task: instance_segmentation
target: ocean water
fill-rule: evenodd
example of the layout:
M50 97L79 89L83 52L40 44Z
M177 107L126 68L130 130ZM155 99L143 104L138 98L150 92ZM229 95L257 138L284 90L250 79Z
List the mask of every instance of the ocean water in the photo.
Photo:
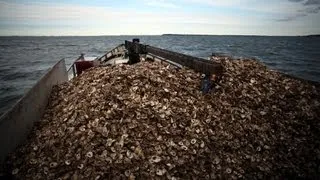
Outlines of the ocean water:
M270 68L295 76L306 79L320 82L320 37L286 37L254 36L198 36L194 35L190 36L171 35L167 36L105 36L83 37L0 37L0 115L9 109L26 92L45 74L46 70L56 63L60 59L65 58L68 68L72 63L82 52L89 56L101 56L107 51L122 43L126 40L130 40L134 38L140 38L140 42L162 48L194 56L206 58L213 53L218 53L227 54L236 57L256 58L264 63Z

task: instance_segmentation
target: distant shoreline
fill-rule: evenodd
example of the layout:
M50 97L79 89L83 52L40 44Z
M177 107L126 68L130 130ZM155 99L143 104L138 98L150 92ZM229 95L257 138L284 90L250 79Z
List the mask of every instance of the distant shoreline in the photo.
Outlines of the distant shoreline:
M163 34L160 36L262 36L266 37L264 36L271 37L320 37L320 34L308 35L218 35L202 34Z
M320 34L315 34L317 35L307 35L304 37L320 37Z

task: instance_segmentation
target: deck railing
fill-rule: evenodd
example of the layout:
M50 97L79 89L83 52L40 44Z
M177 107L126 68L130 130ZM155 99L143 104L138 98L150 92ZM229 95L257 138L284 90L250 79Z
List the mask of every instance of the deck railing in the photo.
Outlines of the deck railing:
M103 62L107 61L112 58L115 57L122 55L125 50L125 48L124 44L121 44L116 47L112 49L100 57L97 58L93 61L98 61ZM80 59L78 57L71 65L67 71L68 77L69 80L77 76L77 69L75 63L75 62Z
M118 56L122 55L125 50L125 48L124 44L121 44L119 45L113 49L109 51L102 56L96 59L99 61L103 62L107 61L112 58Z
M141 54L146 54L151 56L156 57L164 61L166 61L179 67L185 66L199 72L206 74L222 74L222 68L221 64L210 61L196 57L194 57L187 55L167 50L151 46L138 43L134 43L129 41L125 41L125 44L121 44L106 53L100 57L95 59L95 61L105 62L113 58L124 54L124 52L128 51L130 57L130 53ZM69 67L68 71L68 76L69 80L77 76L77 69L75 63L78 59Z
M206 74L221 74L223 69L221 65L221 64L204 59L187 55L167 50L147 45L139 44L141 43L134 43L126 40L125 45L126 49L129 50L129 55L130 57L130 53L143 54L145 54L159 57L172 63L172 62L179 65L187 67L199 72Z

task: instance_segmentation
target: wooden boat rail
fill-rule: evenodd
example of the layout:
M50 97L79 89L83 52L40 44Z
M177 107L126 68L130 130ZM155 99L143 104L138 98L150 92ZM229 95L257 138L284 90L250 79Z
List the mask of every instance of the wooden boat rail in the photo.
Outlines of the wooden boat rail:
M125 46L129 53L129 59L131 53L142 54L150 55L159 57L165 60L168 60L178 65L187 67L199 72L210 75L211 74L221 74L223 69L221 65L221 64L196 57L191 56L171 51L151 46L138 43L134 43L129 41L125 41Z

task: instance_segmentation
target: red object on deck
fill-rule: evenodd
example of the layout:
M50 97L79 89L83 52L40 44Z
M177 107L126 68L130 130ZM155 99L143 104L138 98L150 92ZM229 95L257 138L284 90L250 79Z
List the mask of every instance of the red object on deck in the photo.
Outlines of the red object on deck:
M92 61L76 61L75 63L77 74L78 75L79 75L84 71L87 69L88 69L94 66Z

